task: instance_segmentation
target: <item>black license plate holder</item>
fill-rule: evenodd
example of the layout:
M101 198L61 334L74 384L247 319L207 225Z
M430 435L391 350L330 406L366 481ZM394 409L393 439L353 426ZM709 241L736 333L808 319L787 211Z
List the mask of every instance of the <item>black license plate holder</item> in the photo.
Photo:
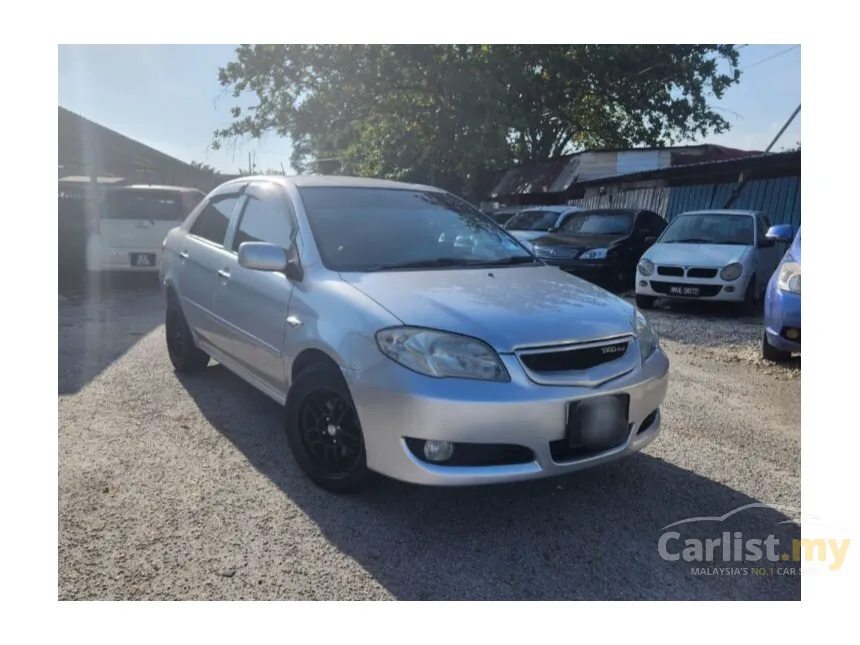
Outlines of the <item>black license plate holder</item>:
M568 403L566 425L566 441L570 449L603 450L614 448L626 442L630 435L629 414L630 397L627 393L613 395L599 396Z
M155 253L130 253L130 262L132 267L155 267Z

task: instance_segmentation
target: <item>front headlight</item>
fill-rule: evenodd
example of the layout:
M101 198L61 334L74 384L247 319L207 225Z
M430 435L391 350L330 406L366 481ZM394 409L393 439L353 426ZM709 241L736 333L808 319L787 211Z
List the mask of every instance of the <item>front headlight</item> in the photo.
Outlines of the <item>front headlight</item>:
M637 309L635 313L635 329L638 341L641 357L643 361L650 357L656 350L659 345L659 338L657 333L642 313Z
M784 263L780 270L777 286L780 290L800 294L801 292L801 268L800 264L792 260Z
M376 341L382 353L399 364L418 373L437 378L449 377L506 382L511 379L495 351L483 342L466 336L413 327L397 327L380 330L376 334Z
M608 252L606 248L598 248L592 249L586 251L581 255L579 259L586 260L597 260L606 258Z
M742 274L743 270L743 265L740 263L734 262L736 263L731 263L724 267L720 272L720 276L723 280L730 281L737 279Z
M638 269L640 273L644 276L651 276L654 272L654 264L650 260L646 259L642 259L638 265Z

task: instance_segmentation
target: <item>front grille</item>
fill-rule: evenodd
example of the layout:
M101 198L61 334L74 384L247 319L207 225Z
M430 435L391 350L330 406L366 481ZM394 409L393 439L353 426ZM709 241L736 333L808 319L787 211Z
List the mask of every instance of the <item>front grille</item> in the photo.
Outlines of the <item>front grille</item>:
M668 266L657 266L657 275L682 277L685 273L681 267Z
M693 287L697 288L699 297L712 297L717 295L722 289L722 285L696 284L685 284L656 281L651 280L650 284L652 289L656 292L662 294L670 294L670 287Z
M520 358L525 367L535 372L560 372L585 370L616 360L625 354L630 343L628 340L602 345L583 348L569 348L521 355Z
M716 277L717 273L717 269L711 268L705 268L696 267L688 269L687 273L687 277L694 278L712 278Z
M579 255L581 249L568 247L549 247L535 246L534 249L535 255L540 258L550 260L569 260L576 259Z

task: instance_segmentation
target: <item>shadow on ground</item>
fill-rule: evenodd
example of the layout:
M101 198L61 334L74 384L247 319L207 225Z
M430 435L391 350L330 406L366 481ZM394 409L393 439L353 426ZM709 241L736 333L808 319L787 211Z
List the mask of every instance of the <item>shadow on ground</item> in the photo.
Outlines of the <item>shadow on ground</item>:
M73 394L81 389L129 350L133 345L163 322L163 309L157 274L133 274L105 277L89 281L73 277L61 283L58 323L58 390L60 395ZM140 308L141 301L147 302L148 308Z
M357 562L398 599L416 600L656 599L800 599L800 580L797 576L691 575L691 566L708 567L709 563L667 562L657 553L662 526L690 517L720 515L758 500L664 461L641 454L612 465L575 475L522 484L475 488L439 489L410 486L380 477L365 492L352 496L333 496L310 484L293 462L283 433L281 408L217 364L198 375L179 379L212 425L242 451L254 468L267 476L317 524L330 542ZM788 517L772 509L751 508L721 523L698 522L681 527L682 542L672 542L672 552L680 553L687 538L718 538L723 531L741 531L746 538L764 538L774 533L784 545L800 534L796 524L777 525ZM721 561L709 565L725 567L748 565Z

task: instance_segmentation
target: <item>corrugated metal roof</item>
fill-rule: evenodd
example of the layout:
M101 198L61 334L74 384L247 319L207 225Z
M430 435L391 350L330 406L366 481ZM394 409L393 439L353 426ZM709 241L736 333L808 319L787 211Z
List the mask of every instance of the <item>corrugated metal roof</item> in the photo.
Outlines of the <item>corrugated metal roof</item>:
M690 161L705 158L706 162L717 160L732 160L758 155L759 153L710 144L655 148L605 149L588 150L558 157L539 164L512 167L497 174L498 179L489 196L491 199L503 196L542 193L563 193L572 186L619 175L619 155L626 156L621 167L635 165L643 162L633 160L637 156L648 155L658 167L637 171L642 172L658 169L661 164L684 165Z

